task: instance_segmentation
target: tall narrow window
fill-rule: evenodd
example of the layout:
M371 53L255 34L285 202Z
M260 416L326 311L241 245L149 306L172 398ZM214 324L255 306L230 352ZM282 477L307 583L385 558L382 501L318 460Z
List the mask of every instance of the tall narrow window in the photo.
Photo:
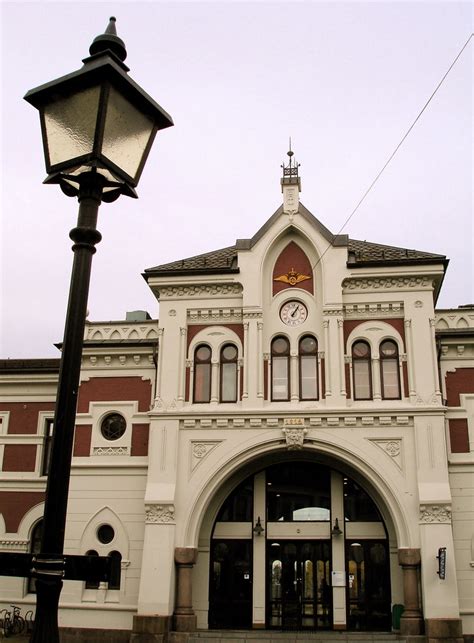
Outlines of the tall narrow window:
M195 349L194 358L194 388L193 401L199 403L205 403L210 401L211 393L211 350L209 346L205 345L200 345Z
M393 340L384 340L380 346L380 363L381 375L382 399L400 399L401 395L398 346Z
M290 345L288 339L280 336L275 338L272 342L271 347L271 374L272 380L271 395L271 399L275 401L282 400L287 401L290 397Z
M300 400L318 400L318 357L317 353L318 349L317 340L312 336L304 336L299 343L299 367L300 389Z
M30 549L30 553L35 554L39 553L41 549L41 544L43 529L43 520L39 520L34 526L31 533ZM28 577L28 587L27 589L28 593L36 593L36 579L32 577Z
M237 402L237 358L238 354L236 346L232 344L227 344L222 347L220 354L220 402Z
M95 580L87 580L85 583L85 589L98 589L100 584L99 581ZM94 550L88 550L86 553L87 556L98 556L98 552Z
M371 355L370 347L366 341L359 341L353 344L352 351L353 381L354 389L354 400L367 400L372 399Z
M53 432L53 418L48 418L45 422L43 441L43 449L42 460L41 475L44 476L48 475L51 455Z
M111 590L111 589L116 590L120 589L120 575L118 575L112 574L108 584L108 589ZM115 550L109 553L110 557L118 559L120 561L122 560L122 556L120 552Z

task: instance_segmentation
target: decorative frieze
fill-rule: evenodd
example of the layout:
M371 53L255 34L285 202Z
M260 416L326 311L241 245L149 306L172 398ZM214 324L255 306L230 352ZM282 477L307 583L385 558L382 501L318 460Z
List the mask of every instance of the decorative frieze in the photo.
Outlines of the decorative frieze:
M180 430L202 430L245 429L250 430L254 429L287 428L297 427L302 428L309 428L316 427L335 429L350 427L364 428L366 430L372 431L382 427L413 426L414 421L412 416L377 415L353 414L345 416L327 415L311 415L296 417L271 416L229 417L224 418L207 416L201 418L197 417L180 420Z
M11 539L13 540L7 539L2 539L0 542L0 551L21 551L23 552L28 551L29 545L29 540Z
M411 276L393 278L389 277L369 278L348 278L343 281L343 292L351 292L371 290L375 290L382 291L416 289L423 290L433 289L433 281L425 277Z
M420 516L419 521L421 524L442 523L451 523L451 506L447 504L420 504Z
M343 306L343 311L345 319L371 319L383 317L387 317L394 318L403 317L404 313L404 307L403 302L393 302L391 303L378 303L356 304L348 304Z
M158 323L156 319L145 322L131 323L94 323L86 322L84 340L87 347L87 342L102 343L109 342L113 343L118 342L145 340L155 340L158 336L157 327Z
M94 447L92 454L95 456L128 456L130 452L128 446L117 446L115 447L109 446L105 447Z
M241 284L236 283L226 284L220 284L210 283L210 284L174 286L159 286L155 288L159 293L160 299L190 298L197 297L216 297L237 296L241 294L243 289Z
M145 507L146 518L145 522L151 524L175 524L175 509L174 505L170 504L147 504Z
M221 321L227 323L238 323L242 321L243 315L241 309L233 308L208 308L206 309L190 309L187 313L187 317L190 322L194 322Z

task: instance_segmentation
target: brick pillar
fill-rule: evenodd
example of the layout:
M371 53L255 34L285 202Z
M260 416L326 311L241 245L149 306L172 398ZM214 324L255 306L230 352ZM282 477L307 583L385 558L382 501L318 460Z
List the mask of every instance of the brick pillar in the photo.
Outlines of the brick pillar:
M193 548L183 548L177 547L175 550L175 561L177 568L177 580L176 603L173 618L174 630L178 632L188 632L195 631L197 620L192 607L192 570L197 558L197 549Z
M419 606L420 604L418 590L418 570L421 560L420 549L398 549L398 559L403 571L404 604L405 608L401 618L400 627L400 631L401 635L418 635L422 633L423 625L423 617Z

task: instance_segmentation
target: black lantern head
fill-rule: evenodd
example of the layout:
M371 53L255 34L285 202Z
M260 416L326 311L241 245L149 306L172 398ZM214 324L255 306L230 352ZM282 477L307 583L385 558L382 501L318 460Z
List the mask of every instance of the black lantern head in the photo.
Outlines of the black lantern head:
M29 91L23 98L39 110L41 122L46 168L48 173L46 183L59 183L67 195L75 195L82 173L91 171L100 173L104 176L103 200L111 200L121 193L136 197L135 190L157 131L173 125L171 117L137 84L128 75L129 69L124 63L127 53L123 42L116 34L113 16L105 33L95 38L90 48L90 57L83 60L84 65L81 69Z

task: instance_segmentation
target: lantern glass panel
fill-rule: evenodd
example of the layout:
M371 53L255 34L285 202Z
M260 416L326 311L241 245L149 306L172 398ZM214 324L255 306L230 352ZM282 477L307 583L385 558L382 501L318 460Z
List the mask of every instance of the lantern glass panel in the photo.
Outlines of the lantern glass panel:
M113 88L111 88L107 106L102 152L105 157L120 168L134 180L138 180L142 159L147 148L151 136L154 130L154 121L146 115L141 112L124 97Z
M54 166L87 154L92 153L93 149L100 93L100 86L94 86L72 95L57 99L44 107L44 121L46 130L47 146L47 152L50 166Z

